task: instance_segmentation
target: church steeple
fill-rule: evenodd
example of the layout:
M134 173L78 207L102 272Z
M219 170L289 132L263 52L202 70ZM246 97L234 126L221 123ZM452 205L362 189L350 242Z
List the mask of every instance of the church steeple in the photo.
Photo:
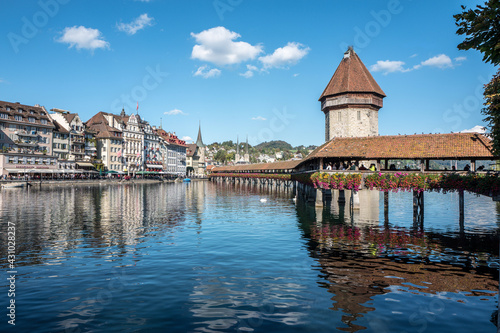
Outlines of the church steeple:
M239 140L239 136L237 136L236 155L235 153L235 163L239 162L240 161L240 157Z
M125 117L126 115L125 110L124 112L124 108L122 108L122 110L120 114L121 117Z
M328 141L335 137L352 137L371 136L378 135L378 111L383 105L383 99L386 95L370 73L351 46L349 47L334 74L319 99L321 103L321 109L325 114L325 140Z
M199 124L199 130L197 139L196 144L199 147L204 148L205 146L205 145L202 140L201 129L201 121Z

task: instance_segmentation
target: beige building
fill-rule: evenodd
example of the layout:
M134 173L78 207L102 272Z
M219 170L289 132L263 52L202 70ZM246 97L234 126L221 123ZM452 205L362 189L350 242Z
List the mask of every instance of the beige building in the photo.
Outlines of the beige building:
M47 176L53 174L57 167L57 159L52 154L52 134L54 125L45 108L38 105L32 106L15 103L0 101L0 142L1 152L0 161L1 175L14 175L21 174L42 175Z
M321 109L325 114L325 141L329 141L333 138L338 137L357 137L374 136L378 135L378 111L383 105L383 99L386 95L379 86L353 49L354 48L350 47L345 53L342 60L330 81L319 99L321 103Z
M95 137L96 141L97 158L101 159L104 165L109 173L123 173L123 132L115 127L115 119L113 114L106 113L101 111L86 122L86 125L88 129L96 133Z

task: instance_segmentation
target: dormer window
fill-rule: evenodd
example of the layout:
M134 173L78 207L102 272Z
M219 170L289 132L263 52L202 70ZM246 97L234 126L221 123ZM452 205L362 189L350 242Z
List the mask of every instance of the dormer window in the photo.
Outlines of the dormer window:
M8 106L6 106L6 111L10 111L12 109Z
M34 110L30 110L30 114L35 114Z
M20 108L18 108L18 112L21 113L24 111Z
M42 111L42 112L39 113L43 116L47 114L46 113Z

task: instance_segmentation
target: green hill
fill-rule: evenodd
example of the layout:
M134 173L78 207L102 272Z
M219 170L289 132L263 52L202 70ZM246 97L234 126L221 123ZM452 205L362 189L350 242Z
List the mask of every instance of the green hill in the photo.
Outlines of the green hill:
M272 140L274 141L264 142L259 144L255 146L256 149L261 150L270 149L289 150L293 149L293 147L288 143L284 141L280 140Z

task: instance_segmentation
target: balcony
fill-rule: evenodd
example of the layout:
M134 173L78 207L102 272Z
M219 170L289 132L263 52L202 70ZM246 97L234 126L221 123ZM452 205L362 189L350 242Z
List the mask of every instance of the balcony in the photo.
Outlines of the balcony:
M14 142L16 143L15 144L22 147L36 147L34 146L38 145L38 141L26 140L18 140Z
M70 139L71 143L76 143L81 144L85 143L85 141L83 137L71 137Z
M36 131L35 131L18 130L14 133L18 135L18 137L34 137L34 138L38 137L38 135Z

